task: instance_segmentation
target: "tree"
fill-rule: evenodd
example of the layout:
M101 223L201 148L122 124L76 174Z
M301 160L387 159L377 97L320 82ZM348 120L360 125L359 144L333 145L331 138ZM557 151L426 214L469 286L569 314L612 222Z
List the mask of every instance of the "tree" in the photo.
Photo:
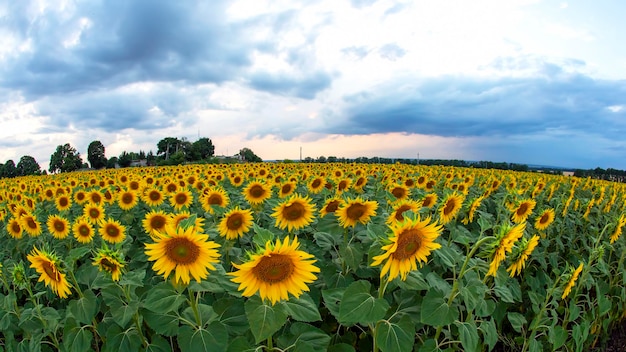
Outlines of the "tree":
M244 148L239 151L239 154L244 161L251 162L262 162L263 160L252 151L252 150L248 148Z
M107 160L107 165L105 166L109 169L115 169L118 164L118 158L114 156Z
M160 140L157 144L157 156L162 156L166 159L168 159L170 155L176 152L181 149L181 145L182 141L177 138L173 137L167 137Z
M191 144L191 160L197 161L198 160L203 160L213 156L215 148L212 142L209 138L204 137Z
M41 167L32 156L25 155L21 157L16 167L17 171L17 175L21 176L34 175L39 175L41 172Z
M92 168L96 169L100 169L107 166L107 160L105 156L105 147L101 142L96 140L91 142L88 147L87 154L87 158Z
M56 150L51 156L49 167L49 172L54 173L58 171L61 172L68 172L75 171L81 168L83 163L79 152L78 154L77 150L68 143L57 146Z
M2 177L11 178L16 177L17 175L17 170L15 164L13 160L7 160L3 167L2 173Z
M120 155L117 161L120 167L128 167L130 166L133 159L131 154L126 152L127 151L123 151Z

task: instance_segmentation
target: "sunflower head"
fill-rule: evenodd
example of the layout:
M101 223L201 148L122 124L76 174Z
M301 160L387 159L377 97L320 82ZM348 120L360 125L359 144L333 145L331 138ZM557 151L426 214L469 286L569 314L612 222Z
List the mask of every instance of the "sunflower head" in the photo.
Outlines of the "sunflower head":
M99 271L109 273L113 281L119 281L121 275L125 267L126 263L122 256L120 252L116 250L112 250L106 247L99 249L95 256L94 256L92 264L98 267Z
M58 239L64 239L69 235L70 229L69 221L63 217L59 215L50 215L46 223L49 232L54 237Z
M555 218L555 213L553 209L549 208L550 209L545 209L541 214L535 221L535 227L536 229L541 231L546 229L551 225Z
M230 200L226 191L223 189L215 187L210 188L205 190L203 195L201 198L201 204L204 210L213 215L215 211L214 206L225 208L229 204Z
M233 240L242 236L249 231L253 223L253 219L252 212L248 209L243 210L238 207L235 207L226 213L220 221L218 228L219 234L229 240Z
M153 210L146 214L142 222L142 225L144 229L149 235L154 236L158 232L163 232L171 217L163 211L157 210Z
M51 288L53 292L62 298L66 298L71 293L70 289L71 285L67 281L65 275L61 270L61 263L57 256L53 253L45 250L40 250L35 247L27 257L27 258L31 263L30 267L35 269L40 275L39 281L44 281L45 285Z
M286 227L291 231L305 227L313 221L313 213L315 210L310 198L306 197L302 197L298 195L295 195L284 201L274 208L274 212L272 215L276 220L276 226L282 229Z
M14 264L11 270L11 279L15 287L19 289L23 289L27 288L30 284L30 282L27 275L22 261L20 260L18 263Z
M536 201L532 199L527 199L520 202L519 201L519 205L515 208L511 218L514 223L521 223L525 221L532 212L536 204Z
M267 199L271 197L272 193L271 188L265 184L257 181L253 181L246 186L243 191L244 197L249 204L255 205L263 203Z
M170 196L170 203L176 211L180 210L184 208L188 208L192 204L194 199L192 193L188 190L185 189L177 191Z
M347 199L343 205L336 211L340 225L345 228L350 227L354 227L358 223L365 224L370 221L371 217L375 215L378 204L376 201L365 201L359 197L352 199Z
M464 196L456 193L451 193L442 201L439 209L440 221L442 224L446 224L453 220L457 215L462 206L464 200Z
M324 202L324 204L320 212L320 217L324 217L328 214L335 214L336 211L342 206L344 202L341 198L337 197L333 197L328 199Z
M78 242L83 243L88 243L92 241L95 234L95 232L91 224L88 220L83 217L79 217L81 218L77 218L72 227L73 233Z
M108 242L113 244L120 243L124 240L126 236L125 232L127 228L121 224L118 220L110 218L101 223L99 228L99 232L103 239Z
M309 291L308 285L317 279L315 273L319 273L320 269L314 265L316 261L312 255L299 249L299 243L296 236L291 243L288 235L282 242L279 238L275 243L267 242L264 248L251 255L249 260L241 264L232 264L237 270L228 274L234 276L231 281L239 284L238 290L242 292L242 296L249 297L258 292L262 300L269 300L273 305L280 300L289 300L289 293L297 298L305 291Z

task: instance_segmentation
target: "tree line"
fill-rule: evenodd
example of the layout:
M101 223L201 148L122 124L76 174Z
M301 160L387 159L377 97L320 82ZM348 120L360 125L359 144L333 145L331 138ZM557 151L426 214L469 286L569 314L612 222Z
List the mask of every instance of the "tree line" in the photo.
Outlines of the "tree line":
M215 148L210 138L203 137L193 142L185 138L167 137L158 142L156 154L151 151L147 153L143 151L131 152L123 151L120 155L107 158L105 154L105 146L98 140L91 141L87 149L87 162L84 161L78 150L69 143L58 145L51 156L48 170L42 170L35 158L29 155L22 156L17 164L12 160L7 160L4 164L0 163L0 178L9 178L22 176L69 172L85 169L96 169L126 167L134 165L147 166L178 165L190 163L245 162L259 162L264 161L249 148L243 148L232 157L228 156L224 159L215 158Z

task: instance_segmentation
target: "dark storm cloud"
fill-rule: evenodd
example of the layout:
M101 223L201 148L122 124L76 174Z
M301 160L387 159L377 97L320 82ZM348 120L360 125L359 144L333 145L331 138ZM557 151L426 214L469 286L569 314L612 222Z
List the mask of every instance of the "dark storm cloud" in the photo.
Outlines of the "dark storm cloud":
M250 80L250 85L255 89L269 92L277 94L295 96L306 99L313 99L317 93L329 87L332 81L331 74L319 71L302 77L293 77L293 75L287 74L277 73L259 72L253 75Z
M556 66L546 69L543 74L551 73L548 77L487 79L466 77L412 78L345 97L347 106L344 112L346 119L333 126L326 132L352 134L363 134L393 132L406 132L442 136L499 136L529 134L563 130L572 131L577 130L605 135L610 134L618 138L626 132L626 116L624 112L611 112L608 107L626 104L626 81L595 80L580 74L566 74Z

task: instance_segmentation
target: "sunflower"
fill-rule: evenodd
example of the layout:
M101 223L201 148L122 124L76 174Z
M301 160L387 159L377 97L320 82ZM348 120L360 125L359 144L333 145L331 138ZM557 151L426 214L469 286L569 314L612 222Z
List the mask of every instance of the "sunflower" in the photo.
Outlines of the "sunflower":
M76 219L72 227L72 231L74 235L78 242L83 243L87 243L91 242L95 234L95 232L91 224L88 220L83 217Z
M314 265L315 261L314 256L299 249L299 243L296 236L290 244L288 235L283 241L279 239L273 244L268 241L263 249L256 254L252 254L247 262L240 264L232 264L238 270L228 274L235 277L230 280L239 284L238 290L242 292L242 296L249 297L258 292L262 300L269 300L273 305L280 300L289 300L289 293L297 298L305 291L309 291L307 284L314 282L318 277L313 273L319 273L320 269Z
M214 206L225 207L229 204L230 200L226 191L220 188L216 187L212 187L207 189L203 195L200 200L202 207L207 213L214 214Z
M426 262L428 257L432 251L442 247L437 243L433 241L441 235L442 229L442 225L438 225L436 222L430 223L430 216L422 221L419 217L412 219L406 219L402 222L396 223L390 227L392 231L392 235L388 240L390 243L380 247L385 253L374 257L371 266L377 266L382 264L386 260L381 270L380 278L389 273L387 281L391 281L400 275L401 280L405 280L409 272L417 269L417 264L422 264Z
M568 296L576 282L583 268L583 263L581 262L578 267L574 270L569 279L564 289L564 291L561 298L564 299Z
M438 198L436 193L432 193L428 194L423 198L421 202L422 202L421 206L424 207L428 208L432 208L436 203Z
M66 195L60 195L55 197L55 204L58 211L62 211L66 210L70 208L72 204L71 198Z
M25 214L19 219L22 229L31 236L35 237L40 235L42 231L41 225L34 215L30 214Z
M305 227L313 221L313 212L315 211L315 207L311 203L311 199L307 197L302 197L298 195L294 195L274 208L274 212L271 216L277 219L275 225L281 229L288 228L288 231L296 230Z
M446 224L453 220L457 215L461 207L464 200L464 196L456 193L451 193L443 200L439 208L440 220L442 224Z
M523 236L526 224L525 221L514 226L506 225L501 227L500 231L493 245L492 244L493 257L489 267L489 271L487 272L487 276L495 276L501 263L506 257L506 253L510 253L516 241Z
M507 270L510 274L510 278L519 275L526 265L527 260L538 244L539 236L535 235L529 240L527 239L523 239L521 244L519 247L518 254L514 258L513 262Z
M98 223L104 219L105 215L104 207L101 205L92 203L88 203L83 209L83 215L90 223L94 224Z
M104 272L110 273L113 281L119 281L122 271L126 264L119 252L105 248L99 250L93 259L92 264L98 267L99 271Z
M209 240L208 236L197 231L195 227L191 226L187 227L176 227L169 223L165 228L165 232L157 232L155 237L155 243L150 243L145 245L146 249L145 251L149 261L154 261L152 268L159 275L163 275L166 280L169 276L173 270L175 283L189 284L191 275L198 282L208 277L208 270L215 270L214 263L219 263L219 254L217 250L221 245Z
M87 197L87 193L83 190L79 190L75 192L73 197L76 202L76 203L81 204L85 203L88 199Z
M102 222L99 228L99 232L103 239L108 242L113 244L117 243L121 243L126 237L125 230L126 232L126 227L122 225L119 221L110 218Z
M352 187L358 192L362 192L367 183L367 178L364 176L359 176L355 182L354 186Z
M40 275L38 282L43 281L47 287L50 287L54 293L58 295L61 298L67 298L71 292L70 285L66 279L66 275L59 269L60 263L59 259L52 253L48 253L45 251L41 251L35 247L31 253L26 257L31 263L30 267L35 269Z
M287 182L280 184L279 190L278 194L279 198L284 198L289 196L293 194L297 186L296 182L290 181L291 182Z
M22 225L21 227L20 222L19 220L15 218L11 218L7 224L6 229L10 236L16 239L18 239L22 238L23 234Z
M352 180L349 178L343 178L337 182L336 189L336 193L339 194L348 191L352 183Z
M314 194L321 192L324 188L326 181L323 177L318 176L314 178L308 183L307 187L309 191L309 193Z
M157 207L163 203L165 198L164 197L161 191L156 187L149 187L145 188L142 194L142 199L148 206L153 207Z
M164 212L159 210L153 210L146 214L142 222L143 227L146 232L147 233L152 236L156 236L156 232L163 232L166 226L170 220L170 216Z
M52 215L48 217L46 224L49 232L54 237L58 239L64 239L69 235L70 229L69 221L66 219L58 215Z
M320 211L320 217L324 217L328 214L334 214L340 206L342 206L344 202L341 198L337 197L333 197L326 200Z
M126 191L121 191L118 195L118 199L117 199L119 207L123 210L130 210L134 208L138 203L138 198L135 192L136 191L128 190L124 190Z
M616 228L610 238L610 243L612 244L617 241L617 240L621 235L623 226L626 225L626 216L622 214L618 221Z
M527 199L522 201L521 201L514 211L511 218L513 222L518 224L524 222L532 212L536 204L536 201L531 199Z
M417 213L420 208L420 204L415 201L411 200L406 200L398 202L393 208L393 210L388 217L386 221L387 224L392 224L399 221L399 222L404 221L403 213L410 211Z
M242 174L238 173L236 173L232 175L229 175L229 180L232 185L236 187L240 187L243 183L245 179Z
M264 201L272 196L272 192L270 188L265 184L257 181L253 181L246 186L243 191L244 197L249 204L255 205L263 203Z
M394 186L390 187L389 191L393 196L395 199L395 201L400 201L405 199L409 197L410 193L410 191L406 186L402 185L392 185Z
M180 190L170 196L170 203L176 211L189 207L192 204L194 199L192 193L188 190Z
M88 195L88 200L93 203L95 204L99 204L103 202L103 196L101 192L97 190L92 190Z
M345 228L355 226L357 222L365 224L369 221L372 216L376 215L376 210L379 204L375 201L365 201L358 197L354 199L347 199L343 205L336 211L340 225Z
M476 211L477 211L485 197L482 195L474 199L471 203L469 207L469 210L466 218L464 218L462 222L466 225L472 222L473 222Z
M251 211L247 209L243 210L238 207L235 207L226 213L220 221L218 228L219 234L229 240L233 240L244 235L244 234L248 232L253 223L253 217Z
M549 208L550 209L545 209L541 214L536 220L534 225L536 229L541 231L547 229L550 224L554 221L555 217L555 213L553 209Z

